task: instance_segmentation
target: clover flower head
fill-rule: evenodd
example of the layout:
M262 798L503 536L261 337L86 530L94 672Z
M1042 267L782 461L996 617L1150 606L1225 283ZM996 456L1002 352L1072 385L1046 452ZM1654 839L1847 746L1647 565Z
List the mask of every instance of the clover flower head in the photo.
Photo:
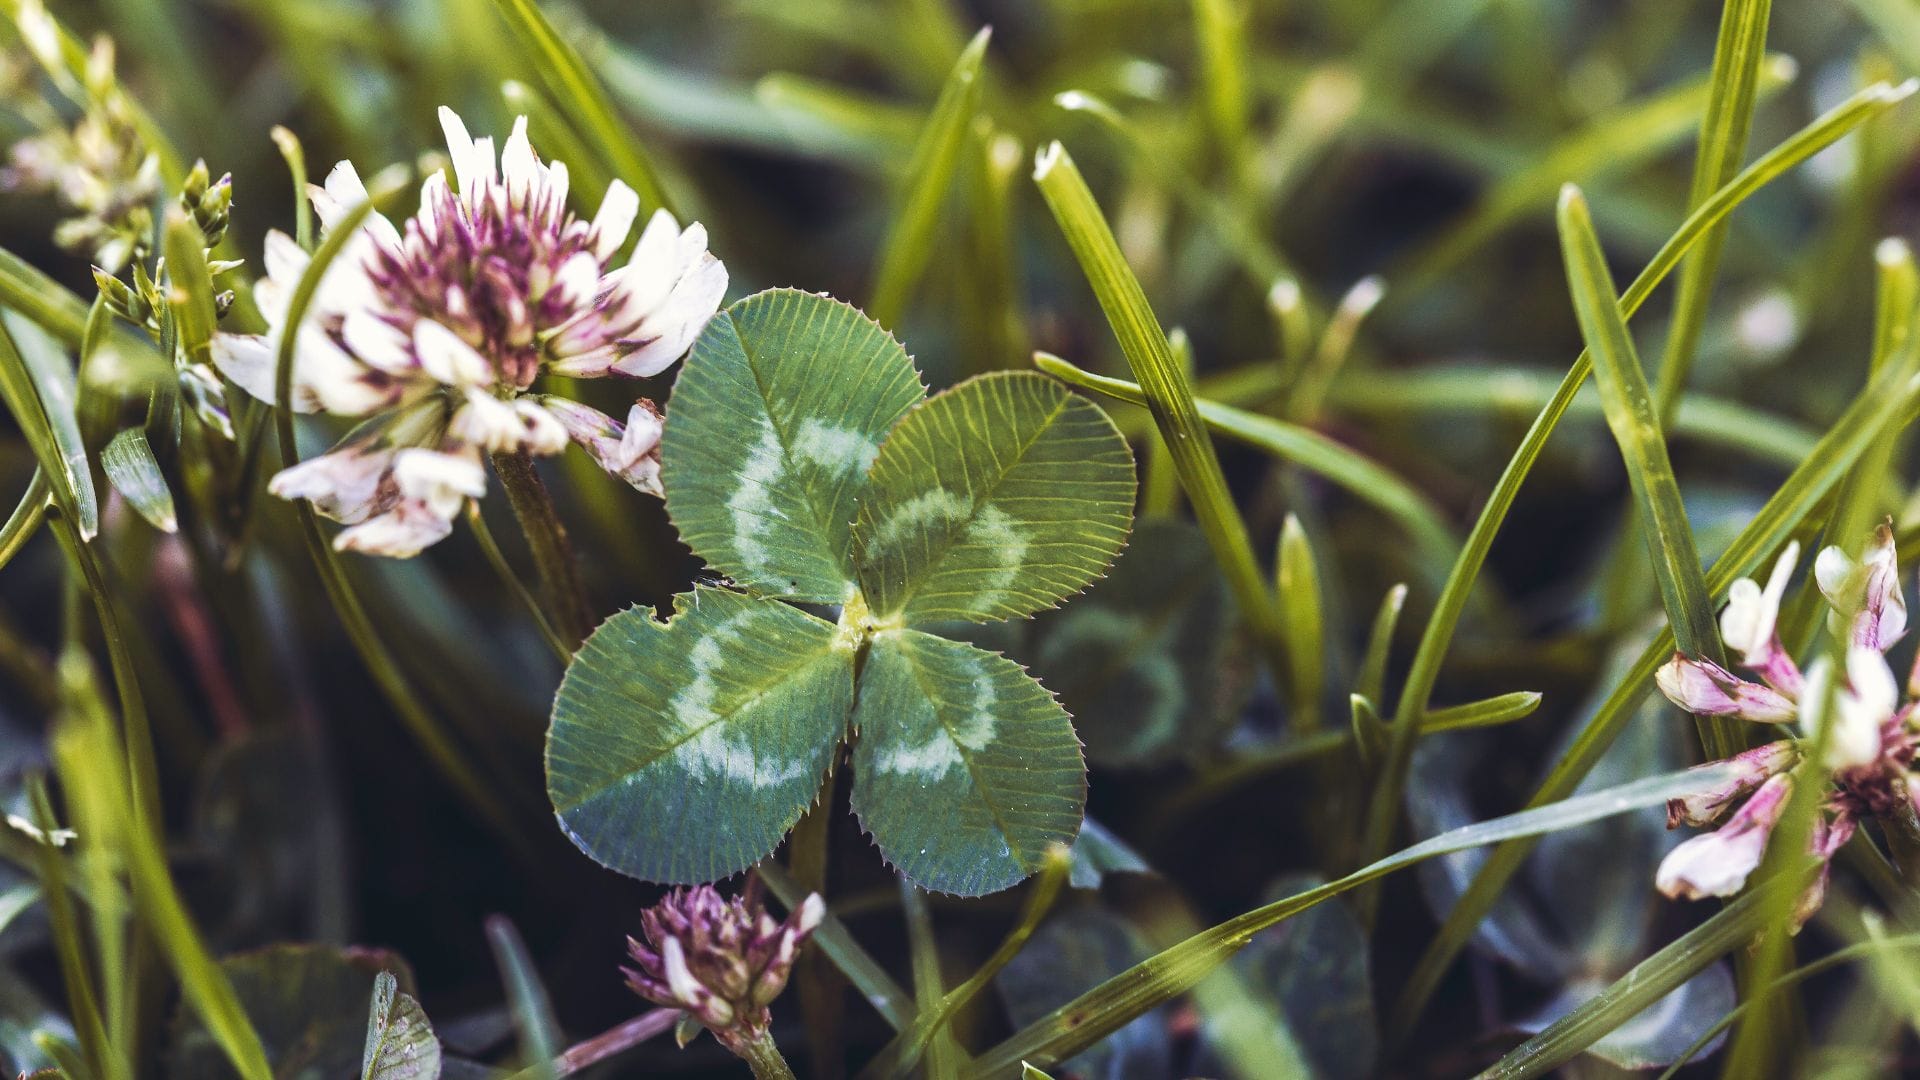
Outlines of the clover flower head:
M1906 632L1906 611L1892 529L1882 524L1857 560L1835 546L1824 549L1815 559L1814 576L1831 609L1829 626L1847 644L1842 664L1822 657L1802 672L1780 644L1777 629L1779 607L1799 551L1789 544L1763 588L1749 579L1735 582L1719 623L1724 642L1761 681L1749 681L1711 661L1677 653L1655 676L1668 699L1699 716L1730 716L1761 723L1798 723L1803 741L1821 748L1820 768L1831 778L1808 845L1820 863L1818 875L1797 901L1795 929L1817 910L1825 896L1829 860L1866 818L1890 816L1916 807L1913 765L1920 742L1920 701L1901 702L1901 689L1884 655ZM1710 824L1744 798L1725 826L1681 843L1663 860L1655 879L1660 891L1671 897L1725 896L1739 890L1764 853L1767 838L1779 817L1802 747L1783 739L1701 767L1714 771L1716 782L1668 804L1669 827ZM1920 672L1909 680L1908 694L1920 698Z
M397 226L379 213L368 213L324 275L298 330L286 325L291 296L311 257L283 233L270 233L256 298L271 328L261 336L222 334L215 340L215 362L229 378L260 400L274 401L277 353L285 335L295 333L291 408L378 420L328 456L347 459L275 481L277 494L310 498L323 513L357 526L336 539L337 546L387 555L409 555L447 535L461 502L449 494L475 488L466 466L440 484L381 473L368 500L368 467L400 465L405 448L428 448L468 463L487 453L555 454L576 441L601 465L642 491L658 494L658 411L643 399L622 423L577 402L529 391L543 373L574 377L653 376L677 362L718 309L728 281L698 222L683 229L664 209L652 215L624 263L618 261L640 210L637 194L616 179L591 220L569 211L570 176L563 162L542 162L528 141L526 118L519 118L497 155L492 137L473 138L456 113L440 110L454 179L436 171L422 183L418 212ZM337 228L369 195L352 164L342 161L309 196L325 228Z
M647 1000L688 1013L730 1047L765 1036L770 1022L769 1006L787 984L798 950L825 916L824 902L814 893L783 920L775 920L756 903L740 897L725 899L712 886L676 890L641 915L645 942L629 937L629 952L635 966L624 969L630 988Z

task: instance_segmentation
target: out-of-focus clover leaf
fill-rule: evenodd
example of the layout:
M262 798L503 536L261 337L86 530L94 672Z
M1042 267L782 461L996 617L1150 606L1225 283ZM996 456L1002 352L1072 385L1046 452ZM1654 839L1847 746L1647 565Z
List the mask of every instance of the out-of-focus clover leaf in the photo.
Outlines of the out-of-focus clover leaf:
M1621 1069L1640 1070L1663 1068L1675 1063L1714 1022L1729 1012L1738 1004L1734 981L1728 965L1722 961L1707 968L1596 1041L1586 1052ZM1612 978L1574 980L1537 1012L1515 1023L1515 1029L1534 1035L1609 987ZM1723 1032L1688 1060L1702 1061L1717 1051L1726 1038Z
M1365 930L1344 902L1321 904L1257 935L1232 961L1247 988L1270 997L1294 1040L1321 1080L1347 1080L1371 1075L1379 1054L1379 1033L1369 970L1370 944ZM1268 902L1303 892L1325 882L1311 875L1289 875L1275 882L1266 893Z
M1017 1028L1033 1021L1150 955L1152 950L1140 934L1119 917L1094 907L1066 912L1046 922L994 980L1012 1022ZM1080 1077L1086 1080L1157 1080L1175 1074L1173 1049L1164 1007L1140 1016L1101 1042L1054 1068L1055 1075Z
M277 1078L333 1078L359 1075L365 1050L369 1008L378 975L393 972L397 989L412 994L414 981L403 959L385 950L301 944L282 944L225 958L221 964L265 1048ZM184 1011L175 1021L166 1074L173 1080L227 1080L234 1075L225 1055L193 1014Z
M1538 1012L1513 1024L1517 1030L1536 1033L1606 988L1652 949L1653 876L1659 861L1678 839L1665 828L1664 814L1655 807L1545 836L1528 863L1528 891L1506 893L1477 931L1475 945L1544 985L1559 987L1556 996ZM1735 1002L1731 978L1724 965L1714 965L1594 1044L1587 1052L1618 1067L1639 1069L1668 1066ZM1411 815L1422 833L1440 832L1477 819L1468 796L1472 771L1490 737L1480 732L1428 739L1419 752L1408 797ZM1683 766L1686 727L1671 705L1655 695L1644 702L1615 742L1577 789L1586 793ZM1483 850L1437 859L1421 869L1421 884L1430 904L1443 915L1485 859ZM1637 634L1611 652L1596 686L1617 686L1647 643ZM1597 697L1582 707L1589 713L1601 704ZM1604 864L1608 872L1596 875L1591 868Z
M1071 848L1070 854L1069 885L1079 889L1097 889L1109 873L1151 873L1151 868L1142 857L1097 821L1090 817L1083 820L1081 829Z
M1142 765L1191 754L1215 742L1238 697L1247 691L1247 680L1225 677L1224 663L1232 630L1226 585L1199 529L1182 521L1142 521L1111 574L1074 605L1037 617L1028 636L1033 643L1019 653L1058 694L1077 722L1091 761L1105 765Z

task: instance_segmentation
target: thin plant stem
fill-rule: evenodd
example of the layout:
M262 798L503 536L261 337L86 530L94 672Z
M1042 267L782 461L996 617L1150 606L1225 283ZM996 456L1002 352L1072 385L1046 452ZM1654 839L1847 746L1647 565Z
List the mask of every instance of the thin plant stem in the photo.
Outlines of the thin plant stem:
M844 1073L841 1039L845 1019L844 978L820 949L806 949L796 961L794 976L804 1026L808 1033L808 1048L812 1074L827 1080ZM811 811L804 815L791 834L788 851L789 870L802 895L812 892L827 897L830 830L838 773L829 772Z
M593 621L569 538L548 491L526 452L493 454L492 461L533 556L552 625L568 654L584 640Z
M762 1032L755 1037L730 1044L731 1048L748 1064L756 1080L795 1080L795 1075L776 1045L770 1033Z
M563 665L571 660L572 650L554 629L536 598L507 561L485 521L478 500L469 500L466 516L472 532L485 557L503 583L529 613L542 637Z
M572 1075L589 1067L609 1060L672 1029L681 1015L679 1009L657 1008L630 1019L600 1034L575 1044L558 1054L546 1067L544 1075L537 1066L521 1070L511 1075L507 1080L533 1080L542 1075L558 1078Z

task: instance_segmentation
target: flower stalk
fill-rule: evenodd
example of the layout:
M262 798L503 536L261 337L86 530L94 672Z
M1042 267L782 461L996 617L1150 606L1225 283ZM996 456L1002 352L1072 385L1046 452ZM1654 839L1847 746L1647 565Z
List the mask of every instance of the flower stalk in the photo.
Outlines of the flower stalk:
M550 624L569 653L584 640L592 624L591 612L565 525L560 519L551 496L536 470L529 454L524 451L496 452L492 457L493 466L525 537L534 560Z

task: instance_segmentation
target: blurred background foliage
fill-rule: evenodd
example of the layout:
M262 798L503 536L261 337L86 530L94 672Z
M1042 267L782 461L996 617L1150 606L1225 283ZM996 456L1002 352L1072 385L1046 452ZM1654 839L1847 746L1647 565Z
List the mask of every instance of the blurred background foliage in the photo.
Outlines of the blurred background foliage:
M1245 642L1143 409L1106 402L1145 462L1143 523L1113 576L1083 601L1028 625L977 630L1065 696L1093 761L1089 814L1132 872L1077 891L960 1031L1001 1034L1159 946L1260 902L1287 875L1343 873L1357 861L1368 729L1349 735L1349 689L1398 679L1465 527L1580 344L1551 222L1558 185L1579 181L1624 281L1682 221L1720 5L1637 0L605 0L543 8L604 89L680 218L704 221L740 295L775 284L824 291L864 306L899 335L936 387L1052 352L1096 373L1128 373L1083 277L1028 177L1036 150L1060 138L1088 175L1164 325L1181 328L1201 395L1316 430L1397 473L1438 527L1421 542L1367 498L1231 440L1221 455L1257 548L1294 557L1283 597L1301 676L1278 695ZM113 500L98 541L156 730L168 856L212 949L224 954L291 940L395 949L452 1053L480 1061L511 1056L512 1034L482 920L502 912L521 928L568 1036L584 1037L638 1011L616 968L649 888L593 868L554 829L540 787L540 743L559 668L468 532L409 562L346 560L354 592L492 804L477 813L410 733L342 633L286 506L263 499L251 542L229 549L202 508L185 505L178 537L150 529ZM488 0L74 0L50 5L77 37L113 36L123 83L179 155L235 177L228 254L257 261L265 231L294 225L292 190L271 127L298 133L314 176L350 157L391 212L410 212L414 177L440 165L434 106L452 104L479 133L531 113L535 146L572 166L587 208L623 161L555 109L551 79ZM1144 1018L1074 1068L1105 1077L1217 1070L1255 1077L1282 1050L1326 1075L1465 1075L1623 972L1702 913L1654 900L1650 874L1667 841L1656 811L1543 847L1392 1057L1378 1036L1374 988L1398 988L1475 863L1461 855L1389 884L1372 935L1341 906L1283 926L1241 957L1232 988ZM1736 212L1672 452L1709 557L1811 447L1867 378L1876 241L1914 229L1916 116L1896 109L1762 191ZM1517 808L1660 608L1638 537L1624 534L1627 479L1590 389L1547 447L1499 539L1435 694L1436 705L1536 691L1495 728L1427 739L1407 789L1411 838ZM1869 81L1920 72L1920 10L1899 0L1777 4L1750 145L1767 149ZM24 813L26 776L47 766L46 718L72 704L52 661L81 620L53 539L37 538L0 577L0 804ZM663 604L699 574L660 509L574 455L549 472L598 610ZM0 860L0 1063L40 1061L26 1031L62 1021L45 917L6 911L29 871ZM830 820L834 906L876 954L905 970L897 894L851 817ZM90 301L88 261L53 244L51 196L0 198L0 245ZM1689 985L1691 1026L1618 1032L1605 1061L1664 1064L1732 1003L1730 975L1717 966ZM1655 699L1599 775L1628 779L1697 761L1684 718ZM933 907L952 972L970 971L1014 917L1015 895ZM1836 978L1829 1000L1860 1010L1837 1035L1888 1063L1899 1009L1857 991L1871 976ZM969 38L994 28L970 106L940 141L921 135ZM856 1063L886 1039L879 1021L853 998L808 1014L807 1032L844 1038ZM0 139L30 135L45 81L13 48ZM735 1068L708 1042L681 1053L659 1041L615 1066L624 1075ZM168 1046L169 994L148 970L142 1046ZM24 490L34 462L22 440L0 441L0 486ZM1633 324L1653 368L1671 299L1663 290ZM1368 659L1376 608L1400 582L1407 615ZM155 448L178 492L194 451ZM512 520L494 506L508 559L527 566ZM588 386L585 398L616 413L629 387ZM779 1033L797 1048L801 1011L788 1000ZM316 424L301 431L309 454L338 434Z

